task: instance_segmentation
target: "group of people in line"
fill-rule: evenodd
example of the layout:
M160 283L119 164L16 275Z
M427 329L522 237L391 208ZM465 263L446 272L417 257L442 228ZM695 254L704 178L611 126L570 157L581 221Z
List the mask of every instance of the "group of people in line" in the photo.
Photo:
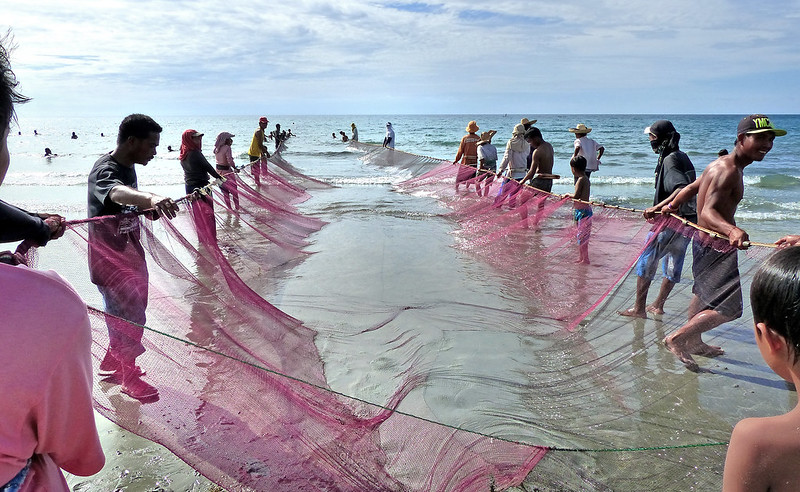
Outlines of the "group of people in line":
M658 155L655 171L655 194L653 204L642 213L649 221L660 215L674 215L701 228L689 235L677 228L662 228L650 232L636 266L637 281L634 305L619 315L646 319L648 314L664 314L664 305L675 284L680 282L687 247L692 243L694 284L686 323L663 339L663 343L689 370L697 372L700 368L693 356L716 357L724 353L721 347L709 345L702 340L703 333L744 315L737 251L749 247L749 235L736 225L735 212L744 195L744 168L763 159L773 147L774 138L788 134L785 130L775 128L768 117L761 113L743 117L737 127L734 151L722 150L697 179L692 160L679 148L680 134L670 120L658 120L644 130L653 152ZM770 257L754 276L750 294L756 344L770 368L797 387L800 381L800 235L788 235L775 242L783 249ZM782 416L744 419L734 428L725 464L723 491L774 490L788 485L788 491L800 487L800 476L795 465L800 459L800 445L796 435L800 424L800 406ZM478 134L476 121L470 121L453 162L477 168L456 181L456 189L468 176L497 175L550 193L552 182L552 150L530 120L524 119L513 130L500 166L496 168L497 154L490 141L495 131ZM605 149L587 136L592 128L580 124L568 130L575 134L574 150L570 163L575 182L575 193L567 196L575 199L575 222L591 217L591 204L577 204L589 200L590 174L597 169ZM656 299L648 306L647 295L660 261L664 274ZM704 229L726 237L730 248L723 252L712 244L711 237ZM536 172L549 174L537 179ZM588 260L581 251L581 261Z
M0 242L22 241L16 251L0 252L0 357L4 368L0 388L0 486L3 491L70 490L60 469L85 477L101 471L105 461L92 410L91 328L86 305L72 287L56 273L39 271L25 267L25 250L57 239L65 232L65 219L57 214L31 213L0 200ZM145 166L155 157L162 129L150 116L132 113L120 123L116 148L96 161L88 177L88 217L113 216L113 220L92 221L89 230L89 267L91 279L102 295L107 316L110 343L100 368L105 381L120 385L122 392L144 402L158 397L158 390L142 379L145 374L135 361L143 353L142 336L148 297L148 273L140 238L139 211L149 220L175 218L179 205L171 198L139 190L135 164ZM765 157L777 136L786 135L763 115L751 115L740 120L734 150L711 163L697 180L690 160L678 147L680 135L669 120L658 120L644 130L657 157L655 204L644 212L646 219L668 212L726 236L731 246L741 249L748 247L748 233L736 226L734 214L744 192L743 171L746 166ZM755 339L765 361L779 375L798 386L800 377L800 246L800 236L792 235L777 241L786 248L771 256L754 276L751 292ZM770 490L800 485L799 457L800 406L783 416L745 419L735 426L728 452L723 481L724 490ZM742 314L736 250L721 252L708 248L702 239L694 241L695 288L687 324L668 336L663 342L690 369L698 369L692 355L716 356L723 350L703 343L701 334ZM532 121L524 119L515 127L500 166L491 140L495 130L479 134L477 122L470 123L455 160L475 168L475 176L496 175L551 190L553 151ZM663 311L664 301L677 280L689 240L663 230L651 238L637 265L638 284L634 307L619 314L638 317ZM183 132L180 152L188 194L208 185L210 176L217 178L236 168L231 153L233 134L221 131L214 144L216 169L201 155L203 133L190 129ZM4 47L0 43L0 184L11 162L7 142L15 105L28 101L16 91L17 84ZM571 166L576 188L573 199L588 200L592 163L602 156L603 148L584 139L591 129L580 124L571 130L577 136ZM269 157L265 135L268 119L262 116L248 152L252 163L261 165ZM656 301L646 307L647 292L660 259L669 265ZM389 122L383 146L394 147L394 133ZM721 267L726 275L704 275ZM715 285L720 277L726 285Z
M774 138L786 134L785 130L774 128L766 115L755 114L743 118L738 125L736 145L732 153L720 150L718 159L710 164L698 180L691 159L679 148L680 134L670 120L658 120L644 130L653 152L658 155L655 171L655 193L653 205L644 211L643 216L650 221L660 214L673 214L684 220L727 237L732 249L724 253L714 250L704 232L696 232L693 249L694 295L689 307L687 323L664 339L664 344L692 371L700 370L692 355L711 357L723 354L721 347L708 345L700 339L703 332L742 316L742 299L736 251L748 247L749 239L746 232L736 226L734 214L744 192L743 171L752 162L762 160L771 149ZM475 168L475 172L460 173L456 180L456 189L467 180L474 181L479 195L481 182L503 177L505 183L512 180L549 193L553 185L553 147L543 140L541 131L533 125L537 121L524 118L513 129L501 163L497 165L497 151L491 143L495 130L477 135L479 128L475 120L469 122L453 163ZM680 282L686 250L693 237L673 228L662 228L659 233L651 232L636 265L637 283L634 305L618 314L645 319L648 313L663 314L665 302L676 283ZM593 129L581 123L567 130L576 136L570 163L575 185L574 193L561 196L574 199L574 219L578 230L579 262L589 264L588 251L592 212L589 201L591 172L598 170L605 148L587 136ZM649 306L645 300L660 261L664 274L657 297ZM800 244L800 236L788 236L777 241L781 245Z
M486 196L496 176L503 178L504 187L511 180L523 185L527 184L540 191L551 192L553 180L561 177L553 174L554 152L552 145L544 139L540 129L533 125L538 121L524 118L513 128L511 138L507 141L502 159L499 165L497 149L492 143L492 138L497 133L494 129L478 135L479 127L476 121L469 121L453 162L465 166L456 176L456 191L463 182L468 186L474 182L478 196ZM574 149L570 164L574 178L575 190L569 197L574 199L574 220L577 227L577 241L579 248L579 263L590 264L588 245L591 232L592 208L587 204L590 194L589 174L598 169L605 148L586 136L593 130L582 123L568 130L575 135ZM500 196L508 194L501 186Z

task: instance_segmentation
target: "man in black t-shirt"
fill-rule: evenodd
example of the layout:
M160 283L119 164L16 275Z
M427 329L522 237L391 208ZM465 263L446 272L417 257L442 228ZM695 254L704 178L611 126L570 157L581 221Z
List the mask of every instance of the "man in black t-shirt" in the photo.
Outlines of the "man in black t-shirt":
M636 295L633 307L618 313L621 315L642 318L647 318L647 312L660 315L664 313L664 305L675 284L680 281L687 247L691 238L669 228L665 228L656 234L652 232L648 235L647 244L637 263L636 272L638 277ZM695 170L688 156L679 149L680 135L669 120L658 120L644 130L650 141L651 148L659 156L655 172L655 187L654 206L644 211L645 218L652 219L657 215L656 210L667 203L685 187L696 180ZM647 293L662 258L664 276L656 299L650 305L646 306ZM681 206L676 214L693 223L697 222L696 202L694 198Z
M137 399L148 400L159 397L157 390L141 379L142 373L134 360L145 351L141 341L145 322L148 293L148 275L144 251L140 242L140 218L138 212L150 210L150 218L167 217L174 218L179 208L172 199L139 190L134 164L146 165L155 156L162 129L152 118L141 114L134 114L125 118L120 126L116 150L99 158L91 170L88 180L88 217L113 216L89 224L89 265L91 281L96 284L103 297L107 316L110 344L108 352L100 367L110 381L122 383L122 391ZM135 323L121 323L116 317Z

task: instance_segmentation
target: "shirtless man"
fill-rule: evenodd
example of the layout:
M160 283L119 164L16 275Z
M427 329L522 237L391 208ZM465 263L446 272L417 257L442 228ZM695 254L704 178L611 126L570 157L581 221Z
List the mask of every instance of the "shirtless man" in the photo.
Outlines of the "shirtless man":
M774 128L765 115L752 115L742 119L738 126L735 148L731 154L722 156L707 166L700 179L683 188L672 201L661 208L661 213L673 213L693 196L697 196L698 225L727 236L731 247L745 250L749 245L748 233L736 226L734 215L744 193L743 174L744 168L755 161L761 161L772 148L775 136L784 136L787 131ZM682 361L688 369L697 372L700 368L691 355L714 357L724 353L721 348L703 343L701 334L742 315L742 296L739 278L737 249L719 253L711 247L708 235L701 232L693 241L693 270L695 281L693 288L693 297L690 303L687 323L664 339L665 346Z
M551 144L543 140L541 132L537 127L531 127L525 134L525 139L534 150L531 157L531 166L527 173L520 182L523 184L530 180L531 187L547 192L551 191L553 182L552 178L534 177L537 173L551 176L554 162L554 152Z

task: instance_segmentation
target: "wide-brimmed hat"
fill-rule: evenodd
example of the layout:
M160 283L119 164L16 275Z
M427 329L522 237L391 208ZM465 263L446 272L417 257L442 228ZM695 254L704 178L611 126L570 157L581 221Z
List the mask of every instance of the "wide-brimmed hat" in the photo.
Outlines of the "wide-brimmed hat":
M534 124L538 121L536 119L530 120L527 118L522 118L519 123L525 126L529 126Z
M475 120L473 120L468 123L466 130L467 132L472 133L476 132L480 129L479 128Z
M497 132L496 130L488 130L490 131L482 132L480 136L480 139L477 143L477 145L485 144L486 143L490 143L492 138Z
M581 123L574 128L569 128L568 132L574 133L587 134L591 132L593 128L589 127L588 128L585 124Z
M760 114L756 114L745 117L739 122L737 130L737 136L744 134L751 134L768 132L772 132L776 136L783 136L787 134L786 130L774 128L767 116Z
M264 123L264 124L268 123L269 120L265 116L264 118L263 116L259 118L259 123Z

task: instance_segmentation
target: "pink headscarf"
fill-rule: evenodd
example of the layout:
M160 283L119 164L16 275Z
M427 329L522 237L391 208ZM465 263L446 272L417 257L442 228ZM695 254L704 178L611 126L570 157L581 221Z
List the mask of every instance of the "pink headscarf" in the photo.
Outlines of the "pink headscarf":
M236 136L228 132L222 132L217 136L214 148L214 154L217 154L220 150L222 146L226 144L227 139Z
M196 134L202 136L203 134L192 129L188 129L183 132L182 137L182 141L180 149L179 159L182 161L190 151L195 150L201 150L201 145L193 140L192 136L193 138Z

